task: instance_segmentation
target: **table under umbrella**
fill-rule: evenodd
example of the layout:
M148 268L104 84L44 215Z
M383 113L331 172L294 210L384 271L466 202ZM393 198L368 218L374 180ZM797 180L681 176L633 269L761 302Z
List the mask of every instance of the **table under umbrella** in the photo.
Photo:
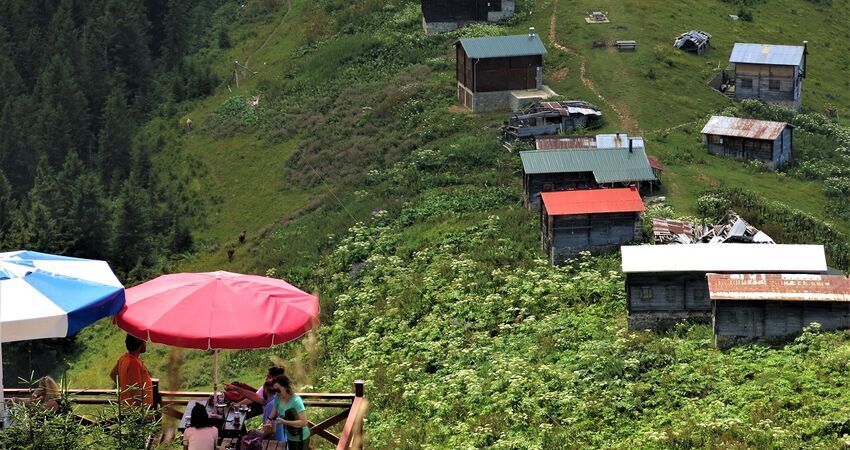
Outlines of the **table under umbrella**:
M115 316L115 323L127 333L152 342L180 347L215 351L213 378L214 392L218 387L218 349L249 349L266 348L299 338L319 324L319 302L317 297L303 291L280 279L218 271L205 273L184 273L165 275L127 290L127 300L123 309Z
M86 326L104 317L115 315L124 305L124 288L105 261L67 257L24 250L20 251L0 253L0 343L70 336ZM0 418L4 417L4 405L2 379L2 348L0 348Z

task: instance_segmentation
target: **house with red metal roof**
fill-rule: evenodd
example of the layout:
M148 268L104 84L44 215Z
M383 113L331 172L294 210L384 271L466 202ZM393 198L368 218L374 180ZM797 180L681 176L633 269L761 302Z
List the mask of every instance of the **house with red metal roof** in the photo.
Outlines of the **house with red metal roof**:
M821 330L833 330L850 329L850 278L836 275L759 273L753 274L724 274L708 273L707 277L709 294L713 307L713 324L716 347L725 348L736 344L756 341L769 342L782 341L799 334L808 325L818 322Z
M645 208L636 187L621 188L543 192L540 205L542 246L552 264L560 264L584 251L600 251L617 247L621 244L641 239L642 233L641 214Z
M793 144L793 126L783 122L779 122L720 116L712 116L701 132L705 144L709 152L716 155L733 157L742 160L757 160L763 162L769 169L774 170L790 160Z

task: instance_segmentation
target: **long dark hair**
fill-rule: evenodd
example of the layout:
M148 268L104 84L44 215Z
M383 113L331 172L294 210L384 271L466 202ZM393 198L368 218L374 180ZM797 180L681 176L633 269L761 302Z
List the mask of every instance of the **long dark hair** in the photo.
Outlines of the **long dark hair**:
M272 381L273 384L278 384L286 390L289 395L293 395L293 391L291 382L289 378L285 375L280 375L275 377Z
M191 422L190 426L196 428L204 428L212 426L210 423L209 417L207 413L206 408L202 403L196 403L193 408L191 412Z

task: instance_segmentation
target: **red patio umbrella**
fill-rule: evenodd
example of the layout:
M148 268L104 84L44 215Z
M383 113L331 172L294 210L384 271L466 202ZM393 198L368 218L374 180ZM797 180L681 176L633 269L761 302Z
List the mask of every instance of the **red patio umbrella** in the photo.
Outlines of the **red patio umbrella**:
M219 271L206 273L183 273L166 275L126 290L126 305L115 317L115 323L126 332L139 338L174 346L215 351L214 390L217 390L218 349L245 349L266 348L293 340L305 334L319 323L319 303L317 297L304 292L282 280L258 276Z

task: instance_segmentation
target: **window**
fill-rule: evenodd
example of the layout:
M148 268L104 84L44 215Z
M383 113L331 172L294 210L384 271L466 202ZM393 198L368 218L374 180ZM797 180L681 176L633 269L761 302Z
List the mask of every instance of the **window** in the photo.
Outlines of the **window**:
M740 80L740 84L742 89L752 89L753 87L753 80L749 78L741 78Z
M723 137L719 135L711 135L711 143L713 144L722 145L723 143Z
M665 298L668 303L675 303L676 301L677 295L677 291L676 287L672 286L667 286L665 292Z
M649 300L653 298L653 291L651 287L641 287L640 294L641 301L642 300Z
M768 81L768 84L769 90L776 91L780 90L780 80L779 80L772 79Z
M707 292L704 288L695 288L693 292L694 301L697 302L703 302L706 300L706 296Z
M554 189L554 183L550 183L552 182L548 183L543 183L542 190L542 191L547 192L553 191Z

